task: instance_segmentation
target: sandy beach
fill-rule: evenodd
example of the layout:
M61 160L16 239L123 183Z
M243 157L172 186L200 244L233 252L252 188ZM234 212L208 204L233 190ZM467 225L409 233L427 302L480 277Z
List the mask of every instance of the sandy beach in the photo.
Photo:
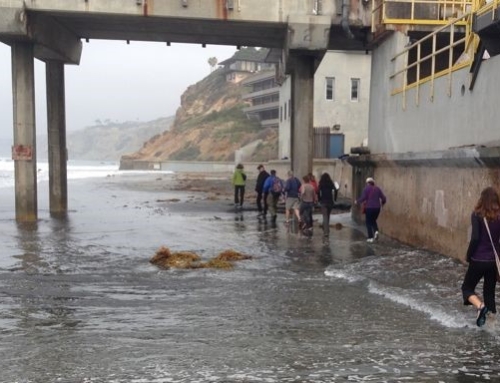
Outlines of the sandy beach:
M164 193L165 198L155 200L160 204L170 204L170 208L178 212L195 210L199 210L215 212L219 211L230 212L234 211L234 189L231 183L232 174L222 173L205 174L201 173L178 173L176 174L164 174L156 176L152 174L137 176L130 176L124 175L116 179L108 178L110 182L118 184L131 190ZM255 187L256 179L249 178L246 186L243 210L248 212L253 211L257 212ZM332 209L332 215L343 214L349 211L350 200L340 197L337 203L337 208ZM284 201L281 199L278 209L279 213L284 214ZM317 206L316 213L320 211Z

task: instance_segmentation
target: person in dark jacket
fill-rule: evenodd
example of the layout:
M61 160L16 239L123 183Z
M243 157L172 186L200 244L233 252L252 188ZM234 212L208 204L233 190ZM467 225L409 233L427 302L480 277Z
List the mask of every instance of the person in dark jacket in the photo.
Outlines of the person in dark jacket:
M265 217L268 209L266 197L268 197L264 195L263 189L265 180L269 177L269 173L267 172L261 163L257 168L259 172L257 179L255 188L256 194L256 202L258 211L258 215Z
M366 241L370 243L378 240L379 232L377 221L381 208L386 202L386 197L380 188L375 185L375 180L371 177L366 178L366 186L363 191L361 197L355 201L355 205L366 203L365 211L366 217L365 217L368 239Z
M468 268L461 288L465 305L473 305L477 310L476 324L480 327L484 325L486 320L486 315L489 313L496 314L495 290L498 272L495 259L495 253L493 243L497 253L499 252L500 226L500 198L496 190L492 187L488 187L483 190L471 216L472 231L467 253ZM483 303L475 291L475 289L481 278L484 278L483 285Z
M323 233L324 237L328 237L330 230L330 215L333 208L334 202L334 193L335 187L333 182L329 174L326 172L321 175L320 180L318 186L318 198L321 208L322 215L323 219Z

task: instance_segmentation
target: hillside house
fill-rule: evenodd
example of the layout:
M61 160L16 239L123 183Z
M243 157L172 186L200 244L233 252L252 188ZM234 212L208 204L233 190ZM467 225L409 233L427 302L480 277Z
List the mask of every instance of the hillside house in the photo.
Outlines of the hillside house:
M264 61L268 53L269 49L258 49L250 47L251 48L243 48L238 51L230 58L219 63L225 72L226 81L235 83L239 83L251 74L265 70L274 69L274 64L265 63Z

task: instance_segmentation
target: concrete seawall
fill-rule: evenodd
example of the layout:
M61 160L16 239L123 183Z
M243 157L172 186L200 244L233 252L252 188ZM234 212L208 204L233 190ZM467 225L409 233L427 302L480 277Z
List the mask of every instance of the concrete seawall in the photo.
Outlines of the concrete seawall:
M500 188L499 172L500 168L500 148L471 147L428 153L414 153L352 157L349 161L354 167L354 180L353 184L356 195L360 195L366 176L373 176L387 196L388 201L381 214L379 222L382 233L408 244L440 253L464 261L470 234L470 215L483 189L488 186ZM354 209L353 218L358 221L364 220L358 209Z

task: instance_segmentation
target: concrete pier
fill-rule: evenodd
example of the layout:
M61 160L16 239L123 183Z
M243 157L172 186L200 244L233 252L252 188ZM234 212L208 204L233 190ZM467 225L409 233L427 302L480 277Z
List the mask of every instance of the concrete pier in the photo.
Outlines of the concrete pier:
M67 170L66 163L67 159L66 138L65 107L65 88L64 63L57 61L47 61L46 66L47 111L48 125L48 150L49 172L49 195L50 211L51 215L63 215L67 213Z
M296 56L291 58L292 66L292 101L293 105L292 112L291 141L291 148L292 168L295 174L300 178L304 175L312 171L313 135L313 103L315 58L308 56Z
M34 69L34 45L29 43L13 43L12 48L12 71L13 93L14 125L14 135L13 156L15 167L15 193L16 221L21 222L33 222L37 220L37 194L36 149L35 104Z

